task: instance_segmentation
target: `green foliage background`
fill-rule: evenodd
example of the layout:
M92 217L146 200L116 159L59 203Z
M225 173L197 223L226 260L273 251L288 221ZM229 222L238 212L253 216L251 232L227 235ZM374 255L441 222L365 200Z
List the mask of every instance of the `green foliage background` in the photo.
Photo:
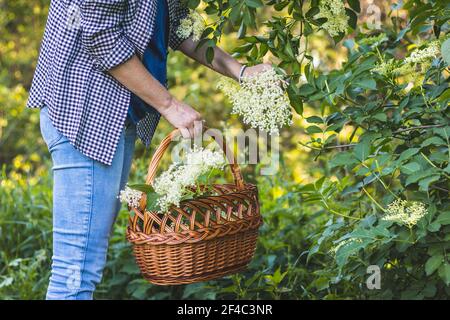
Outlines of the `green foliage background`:
M448 37L450 6L443 1L374 1L381 10L382 31L372 28L367 1L345 0L350 25L347 32L332 38L322 28L326 20L317 18L319 1L242 0L188 0L189 6L207 14L209 26L204 33L202 42L211 47L218 43L242 61L252 64L268 60L283 69L290 82L288 93L296 113L293 126L282 131L281 169L275 176L258 176L258 167L243 168L247 179L258 184L265 223L262 230L255 258L247 272L219 280L185 286L171 287L152 286L142 280L124 237L128 217L125 210L121 211L111 243L107 267L95 298L138 299L220 299L224 298L243 299L365 299L441 299L450 297L449 118L449 81L448 52L416 65L407 74L373 72L378 64L391 61L399 67L411 52L425 48L433 41L444 42ZM39 135L39 113L24 107L37 57L48 8L49 0L0 0L0 242L0 299L43 299L48 281L51 253L51 164L47 148ZM199 109L211 127L239 127L240 121L229 114L231 108L214 86L218 75L176 53L172 53L169 60L170 85L172 93ZM429 213L413 228L380 219L387 205L397 198L422 202ZM151 154L139 145L130 181L141 183ZM378 265L382 273L381 290L367 290L366 283L368 265ZM153 141L156 145L171 128L163 121Z

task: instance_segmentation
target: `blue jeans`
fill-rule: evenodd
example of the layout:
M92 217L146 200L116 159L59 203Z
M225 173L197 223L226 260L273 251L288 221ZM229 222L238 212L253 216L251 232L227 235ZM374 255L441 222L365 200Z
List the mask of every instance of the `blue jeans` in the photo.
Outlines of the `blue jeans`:
M40 124L41 132L51 154L53 165L53 251L51 276L46 299L92 299L96 285L100 282L106 261L109 237L116 217L121 205L117 197L127 182L133 156L136 134L136 127L127 119L111 166L106 165L87 157L74 148L69 142L52 124L48 116L48 107L43 107L40 112Z

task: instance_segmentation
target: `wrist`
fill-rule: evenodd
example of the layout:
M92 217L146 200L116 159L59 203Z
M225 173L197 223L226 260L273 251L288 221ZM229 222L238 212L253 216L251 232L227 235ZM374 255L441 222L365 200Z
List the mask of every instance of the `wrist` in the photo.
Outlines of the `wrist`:
M165 117L166 114L168 110L172 107L176 100L173 96L169 94L168 96L164 98L162 102L158 111L159 111L159 113Z
M236 81L239 81L239 77L240 75L241 69L243 66L244 65L238 62L236 60L235 63L230 64L229 71L229 73L230 77Z

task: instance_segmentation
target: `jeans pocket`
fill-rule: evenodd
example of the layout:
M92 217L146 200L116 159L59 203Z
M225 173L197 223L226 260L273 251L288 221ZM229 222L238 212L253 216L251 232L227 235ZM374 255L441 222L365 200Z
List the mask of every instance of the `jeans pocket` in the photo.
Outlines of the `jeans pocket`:
M64 137L62 133L54 127L48 115L48 107L44 106L46 107L41 108L40 113L40 126L41 134L45 143L47 144L48 149L50 149L58 142Z

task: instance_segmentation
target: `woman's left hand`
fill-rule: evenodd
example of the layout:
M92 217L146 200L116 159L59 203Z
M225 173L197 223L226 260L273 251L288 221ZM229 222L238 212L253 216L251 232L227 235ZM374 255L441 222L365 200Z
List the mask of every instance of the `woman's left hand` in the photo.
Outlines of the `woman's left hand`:
M245 69L243 75L243 77L251 76L255 75L264 71L272 68L272 65L267 63L262 63L254 66L250 66Z
M248 67L244 70L243 77L252 76L267 70L273 68L271 64L266 63L262 63L254 66ZM289 84L286 80L281 80L280 82L280 86L285 89Z

